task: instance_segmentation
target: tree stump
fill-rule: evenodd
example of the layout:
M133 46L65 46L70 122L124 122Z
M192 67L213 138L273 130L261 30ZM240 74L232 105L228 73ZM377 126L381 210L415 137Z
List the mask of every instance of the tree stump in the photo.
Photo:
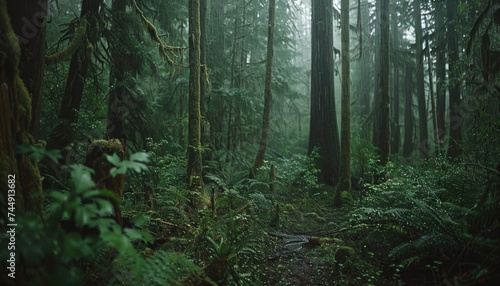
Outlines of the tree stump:
M115 152L123 162L126 152L126 143L117 139L111 139L109 140L96 140L91 143L88 148L85 163L85 165L95 170L93 179L96 184L97 188L111 190L120 201L122 197L124 188L124 175L122 174L113 177L110 175L110 171L113 166L106 158L104 154L113 155ZM123 226L123 222L121 214L120 203L115 201L113 202L115 215L117 222Z

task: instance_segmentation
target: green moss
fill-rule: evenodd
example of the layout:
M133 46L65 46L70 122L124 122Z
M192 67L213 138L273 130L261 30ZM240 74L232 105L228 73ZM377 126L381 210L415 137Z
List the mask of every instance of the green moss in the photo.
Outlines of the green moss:
M86 32L88 24L87 19L82 19L79 26L70 42L66 48L50 56L46 56L45 61L47 64L54 63L58 62L77 51L86 38Z
M343 264L349 261L352 261L355 256L355 252L353 248L346 246L340 246L337 250L335 254L335 259L338 263L342 263Z
M291 204L286 204L285 207L286 205L286 210L292 212L296 211L295 210L294 206Z
M23 130L28 130L31 119L31 97L23 82L19 76L15 76L15 88L17 92L18 96L18 108L19 112L18 116L20 122L18 123L22 126Z
M124 153L123 146L120 140L116 139L113 139L109 140L94 140L89 148L89 152L97 152L101 153L110 154L110 155L116 152L119 157L123 157Z
M305 217L312 218L321 223L325 223L326 222L325 218L322 217L317 214L318 213L313 212L311 213L307 213L306 212Z

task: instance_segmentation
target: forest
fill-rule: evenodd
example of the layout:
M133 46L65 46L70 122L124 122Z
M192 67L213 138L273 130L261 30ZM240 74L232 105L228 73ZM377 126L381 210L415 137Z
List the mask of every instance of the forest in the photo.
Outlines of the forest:
M500 281L500 0L20 0L0 0L0 229L1 285L367 285L497 285Z

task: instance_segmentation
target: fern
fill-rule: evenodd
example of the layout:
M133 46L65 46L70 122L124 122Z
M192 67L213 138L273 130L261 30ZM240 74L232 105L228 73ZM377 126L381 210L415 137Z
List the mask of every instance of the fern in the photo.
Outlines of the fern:
M121 261L115 262L113 271L114 277L111 281L111 284L142 285L174 285L191 276L203 276L203 272L201 268L185 257L179 254L169 252L160 250L149 257L141 258L140 263L141 267L137 269L135 267L137 263L134 258L130 257L125 258Z

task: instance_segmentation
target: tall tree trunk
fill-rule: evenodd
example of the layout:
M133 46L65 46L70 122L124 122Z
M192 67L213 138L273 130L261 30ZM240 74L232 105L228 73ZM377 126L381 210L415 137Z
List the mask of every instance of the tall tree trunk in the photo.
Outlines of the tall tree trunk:
M206 88L205 78L206 70L206 56L207 36L206 27L207 23L206 19L207 13L207 0L200 0L200 63L201 67L200 76L200 100L201 116L206 117L206 108L205 104L206 100L205 98ZM204 137L202 136L201 140L203 141Z
M447 5L448 25L447 36L449 56L448 58L449 72L449 109L450 139L447 156L453 158L455 158L462 153L460 147L462 135L461 133L462 125L461 99L460 90L460 75L457 64L459 58L458 39L456 31L458 3L456 0L448 0Z
M377 106L379 113L379 117L378 121L379 125L378 129L379 133L378 140L378 145L375 146L379 148L380 154L380 161L383 166L389 161L390 147L390 100L389 77L390 73L389 54L389 0L380 0L380 21L379 19L380 27L380 48L379 65L380 69L379 80L379 106Z
M264 90L264 105L261 134L259 146L253 165L250 171L250 178L254 178L258 168L259 168L263 165L267 146L270 122L270 117L272 101L272 73L273 57L274 51L273 46L275 11L275 0L270 0L269 5L268 32L267 52L266 63L265 83Z
M419 117L419 142L418 146L421 158L428 158L430 150L429 149L428 135L427 120L427 113L425 97L424 68L423 64L422 35L421 10L420 5L420 0L416 0L413 2L414 10L415 36L416 38L416 58L417 70L416 76L417 82L417 86L416 86L418 103Z
M374 41L375 41L374 48L374 73L375 71L374 80L374 84L372 121L372 143L375 147L379 145L379 135L380 131L379 128L380 124L379 122L380 90L380 53L380 2L381 1L377 0L375 4L376 6L376 12L377 16L376 19Z
M109 139L124 139L124 129L123 118L127 108L123 101L126 92L125 81L125 58L127 53L122 44L125 41L123 36L126 31L126 24L124 18L124 14L126 10L126 4L125 0L112 0L112 12L113 10L112 20L111 33L116 39L108 41L115 44L110 49L111 60L110 69L110 89L108 101L108 119L106 127L107 135Z
M361 69L360 83L361 93L361 97L360 101L361 109L361 114L366 116L369 114L370 110L369 73L369 67L365 66L370 62L370 53L365 49L368 44L369 30L369 3L365 0L357 1L361 7L359 7L360 19L360 47L360 64L364 66Z
M403 156L408 159L413 151L413 132L414 120L412 108L413 104L413 82L412 67L408 61L405 68L405 92L404 125L404 133Z
M30 95L20 76L19 64L28 62L28 60L21 58L29 55L20 52L20 47L7 13L7 6L6 1L0 0L0 37L2 41L0 48L0 131L0 180L2 187L1 195L4 202L12 202L6 197L15 195L15 209L14 214L21 210L43 217L43 195L41 187L41 180L37 165L23 154L16 154L16 147L21 144L34 144L34 140L29 134L31 112ZM1 215L4 222L8 221L3 210Z
M97 41L96 26L97 28L97 16L101 1L99 0L83 0L82 5L80 19L86 19L89 25L86 31L87 44L81 45L79 49L72 55L70 63L68 75L61 105L59 111L58 118L62 121L53 129L47 144L51 148L61 149L65 147L74 140L74 132L71 124L77 122L78 116L83 95L83 92L88 70L91 60L92 53Z
M220 88L222 87L223 83L226 62L224 54L225 46L225 42L223 26L224 20L224 10L223 1L211 1L211 15L209 23L210 31L210 36L214 39L206 44L208 44L207 63L211 70L210 75L212 88L209 94L208 104L209 108L207 116L212 128L212 132L210 133L211 141L214 146L215 150L220 150L223 145L222 141L223 135L224 112L224 104Z
M18 42L21 50L21 55L19 64L20 76L24 83L31 97L31 120L29 129L35 141L39 139L43 77L45 59L46 39L47 0L41 0L36 2L25 0L18 0L14 1L8 1L8 12L11 18L12 27L18 38Z
M437 147L439 151L443 146L446 130L445 122L446 106L446 90L445 86L446 76L446 63L445 52L446 48L445 35L444 11L442 2L437 10L436 24L437 44L436 49L437 53L436 64L436 109L439 143Z
M332 13L333 5L332 0L312 0L312 40L311 47L312 51L311 58L311 112L309 142L309 147L308 151L310 155L316 147L318 150L319 159L315 163L321 171L320 181L328 185L333 186L338 182L339 148L339 142L334 95L333 42L333 18Z
M429 85L430 97L431 107L432 121L434 140L435 152L437 155L439 151L438 148L439 144L437 123L436 108L433 84L432 62L431 55L431 49L429 45L429 36L428 34L426 38L427 56L428 73L429 79ZM425 21L426 25L427 28L427 21Z
M189 0L189 76L188 129L188 142L187 155L188 159L187 172L188 188L192 191L197 191L202 197L204 193L202 175L202 167L200 121L201 117L200 110L200 9L199 0Z
M350 150L351 146L351 130L350 89L351 82L350 71L350 43L349 4L349 0L341 0L341 51L342 59L341 104L341 138L339 183L334 201L334 205L341 206L342 202L342 197L341 192L347 191L349 194L351 189L351 154Z
M394 122L392 130L392 141L391 152L395 154L399 154L399 148L401 143L400 120L399 122L400 112L400 100L399 67L399 40L400 34L398 30L398 25L399 21L396 9L393 9L392 14L391 24L392 42L392 57L393 75L392 79L393 89L393 122Z
M238 13L238 5L234 8L236 9L234 18L233 33L233 53L231 58L230 79L230 88L233 88L235 86L236 74L236 57L237 53L238 27L239 20ZM232 132L232 119L233 115L234 101L232 96L229 101L228 107L229 111L227 127L227 140L226 146L227 150L232 151L231 144L231 138L234 142L234 132Z

